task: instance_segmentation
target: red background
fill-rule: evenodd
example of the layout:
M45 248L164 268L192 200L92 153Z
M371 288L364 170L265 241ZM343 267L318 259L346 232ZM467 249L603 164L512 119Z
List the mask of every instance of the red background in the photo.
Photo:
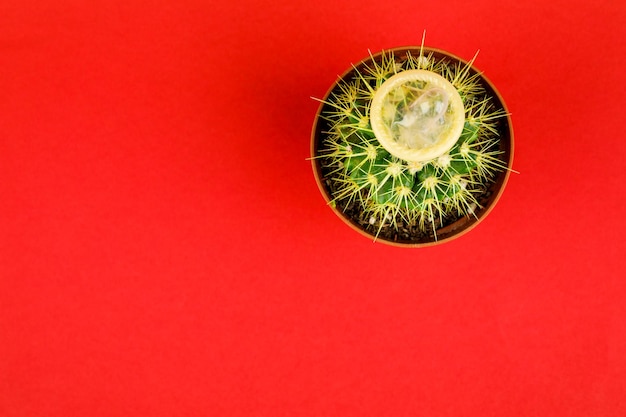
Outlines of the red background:
M624 207L626 4L622 0L450 1L271 1L5 0L0 3L0 416L626 416L626 280ZM426 29L426 44L469 59L480 49L476 64L499 89L512 113L516 144L513 174L498 206L475 230L455 241L426 249L404 249L375 244L348 228L322 201L308 161L310 131L318 104L308 97L321 97L339 74L373 50L419 44Z

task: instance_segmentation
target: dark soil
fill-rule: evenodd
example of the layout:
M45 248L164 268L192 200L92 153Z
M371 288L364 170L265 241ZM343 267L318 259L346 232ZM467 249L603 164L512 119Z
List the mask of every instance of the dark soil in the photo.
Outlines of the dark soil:
M426 222L421 229L417 223L409 223L400 218L395 220L397 224L393 225L387 222L381 226L379 219L370 223L371 214L366 213L359 202L342 200L335 202L336 208L340 211L354 224L376 238L399 243L418 243L433 242L447 237L466 227L478 219L488 206L493 194L491 189L495 182L491 181L481 191L477 190L475 195L480 205L475 211L475 216L465 216L454 210L448 212L447 216L440 219L437 215L432 223ZM330 169L322 167L323 181L330 195L334 195L338 188L332 176L327 176Z

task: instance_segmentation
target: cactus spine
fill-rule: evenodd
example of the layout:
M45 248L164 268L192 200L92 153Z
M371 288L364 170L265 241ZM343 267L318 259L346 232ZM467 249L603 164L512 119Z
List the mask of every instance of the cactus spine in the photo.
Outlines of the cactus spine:
M480 74L470 70L475 58L467 64L453 63L425 53L421 47L418 57L408 53L400 60L391 50L353 69L354 76L340 81L325 100L321 117L328 123L320 156L327 178L332 178L332 205L357 205L369 224L378 234L386 225L396 229L401 225L407 225L424 233L432 233L436 240L436 229L451 219L473 214L480 205L480 196L498 172L507 169L506 164L500 157L497 121L508 114L494 106L482 86ZM409 71L434 73L446 80L458 94L462 103L462 118L455 137L448 147L424 160L405 157L382 145L380 130L372 127L372 103L390 78ZM435 96L439 90L422 91L419 80L412 84L406 84L390 93L392 105L397 107L394 115L383 109L390 123L389 131L414 132L403 128L414 123L415 118L434 112L434 107L419 100L428 94ZM445 119L452 111L451 104L434 116L440 122L432 128L441 130ZM394 141L401 141L396 134Z

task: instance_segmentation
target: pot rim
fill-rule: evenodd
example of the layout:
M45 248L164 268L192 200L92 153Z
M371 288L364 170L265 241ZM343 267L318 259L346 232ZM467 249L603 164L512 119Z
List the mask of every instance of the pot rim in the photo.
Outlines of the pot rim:
M460 238L472 230L488 216L499 200L504 191L510 175L514 156L514 135L509 111L500 93L492 82L473 64L473 60L468 61L442 49L424 46L402 46L383 50L373 53L349 67L334 81L326 92L317 109L311 133L310 150L312 168L317 185L326 203L342 221L362 235L377 242L392 246L411 248L436 246ZM341 210L331 203L332 199L329 192L324 185L317 153L318 143L318 126L321 119L320 115L327 99L340 82L357 68L383 55L384 54L395 53L418 52L425 54L435 53L465 65L471 64L471 68L479 75L485 87L488 87L488 94L492 96L506 113L506 122L508 135L502 135L501 139L508 136L508 146L506 150L508 157L506 161L507 169L500 173L492 187L499 183L498 188L485 206L479 210L478 217L468 215L461 217L454 222L437 230L449 234L443 238L425 242L395 241L370 233L356 223Z

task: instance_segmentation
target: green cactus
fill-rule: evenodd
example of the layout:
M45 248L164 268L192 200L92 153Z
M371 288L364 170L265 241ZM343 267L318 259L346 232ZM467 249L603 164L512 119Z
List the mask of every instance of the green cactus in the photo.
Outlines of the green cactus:
M466 64L453 63L424 52L422 47L417 57L408 53L400 59L391 50L352 70L354 76L339 81L336 87L325 100L321 116L327 123L320 159L327 178L331 178L331 204L358 207L377 236L386 224L397 229L401 223L436 237L436 229L450 219L473 214L480 206L480 196L497 173L508 168L500 156L497 124L499 119L507 116L505 111L495 106L482 86L480 74L470 70L476 57Z

